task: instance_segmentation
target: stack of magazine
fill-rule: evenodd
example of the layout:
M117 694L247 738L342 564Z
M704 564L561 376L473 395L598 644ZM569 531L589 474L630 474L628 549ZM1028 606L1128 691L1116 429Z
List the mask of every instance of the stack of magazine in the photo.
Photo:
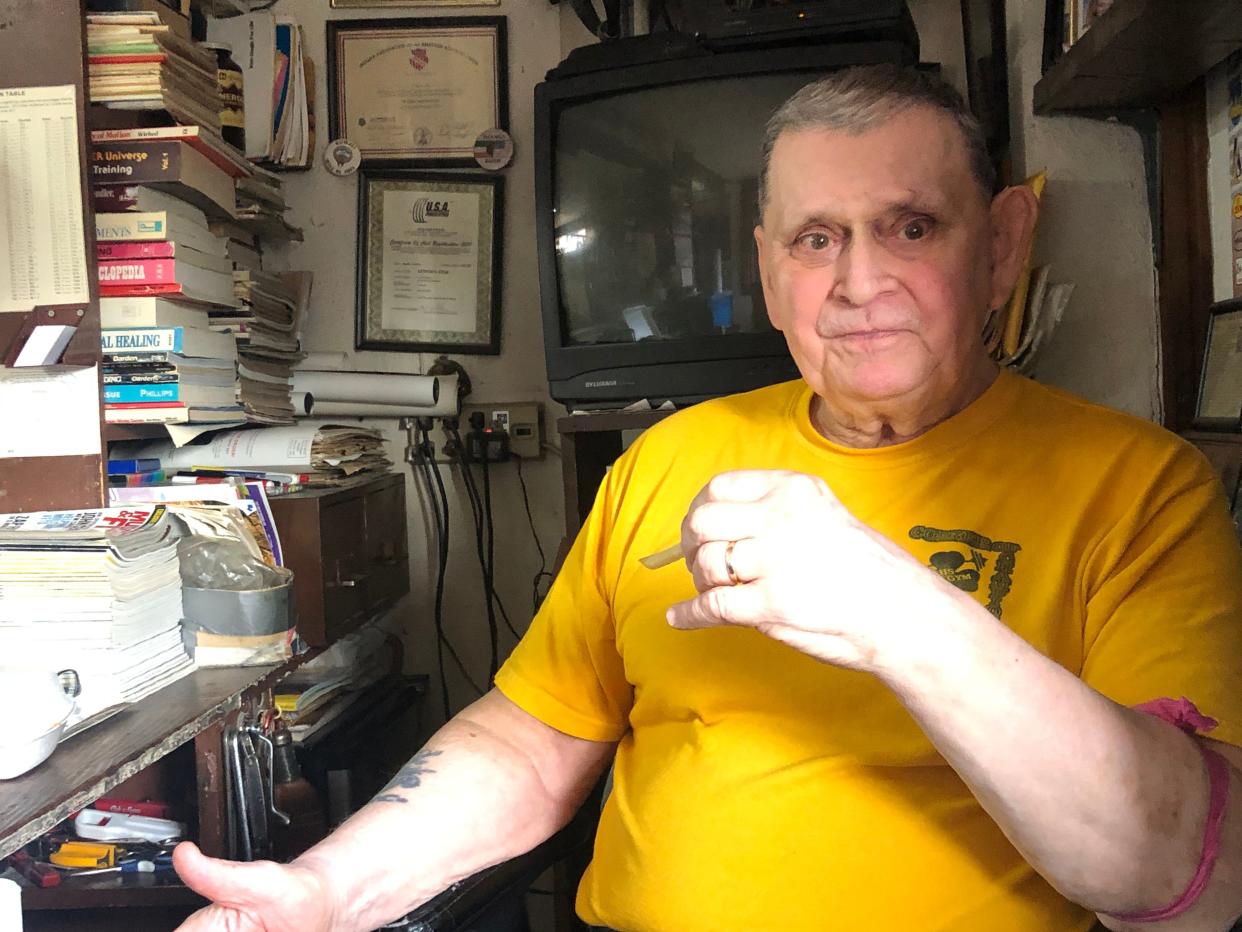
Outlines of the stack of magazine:
M68 724L88 724L179 679L195 668L181 641L182 593L175 535L162 505L136 505L127 507L72 511L0 514L0 655L5 665L51 671L76 670L81 684L76 711Z

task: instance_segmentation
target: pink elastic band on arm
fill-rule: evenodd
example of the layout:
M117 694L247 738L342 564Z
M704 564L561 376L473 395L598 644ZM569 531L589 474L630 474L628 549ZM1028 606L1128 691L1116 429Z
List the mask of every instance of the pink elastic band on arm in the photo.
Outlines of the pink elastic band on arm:
M1122 921L1138 923L1157 922L1173 918L1187 911L1198 899L1209 883L1218 857L1230 782L1230 770L1228 762L1218 753L1196 741L1208 771L1210 784L1209 805L1203 848L1199 864L1189 885L1177 900L1165 907L1126 914L1109 914ZM1133 707L1138 711L1155 716L1191 734L1209 731L1217 725L1217 721L1201 714L1193 702L1184 697L1179 700L1166 698L1154 700Z

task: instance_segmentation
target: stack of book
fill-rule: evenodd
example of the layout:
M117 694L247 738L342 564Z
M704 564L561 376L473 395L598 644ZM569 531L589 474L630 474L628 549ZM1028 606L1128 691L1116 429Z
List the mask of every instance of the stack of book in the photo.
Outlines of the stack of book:
M225 244L210 233L201 210L163 192L140 186L122 189L109 186L96 190L96 202L124 209L96 213L105 414L109 423L213 423L242 421L242 411L236 403L236 348L232 337L211 330L209 308L234 306L231 264L225 255Z
M104 200L124 201L138 187L166 193L212 217L231 218L236 214L236 184L246 180L246 171L212 152L204 137L198 137L199 145L191 141L193 137L177 138L170 133L171 138L93 139L91 164L93 184ZM107 135L121 135L117 130ZM168 127L174 133L178 128Z
M43 512L0 515L0 649L8 665L50 670L75 669L82 685L72 724L97 717L127 703L137 701L192 671L193 665L181 642L182 593L176 542L162 505L63 512Z
M182 325L154 326L102 329L104 400L105 418L108 423L233 424L244 422L244 411L236 402L236 348L231 336L200 327ZM151 302L151 320L161 322L158 299L137 299Z
M114 459L110 458L107 463L108 484L110 488L143 487L163 483L167 478L157 459Z
M271 424L292 424L294 415L291 395L293 366L302 359L298 336L309 296L311 276L309 272L293 272L280 275L258 271L239 270L234 272L234 293L241 303L241 308L213 310L211 314L212 328L232 333L237 341L239 360L239 399L250 421Z
M221 100L217 82L215 54L196 43L178 36L153 12L121 12L117 13L88 13L87 21L88 65L91 103L117 109L166 111L177 122L203 127L218 138L220 131Z

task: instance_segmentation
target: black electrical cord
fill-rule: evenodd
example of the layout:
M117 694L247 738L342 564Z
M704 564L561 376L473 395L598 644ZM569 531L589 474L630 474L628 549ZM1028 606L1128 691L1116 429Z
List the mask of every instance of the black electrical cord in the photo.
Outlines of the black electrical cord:
M450 510L447 492L439 469L434 460L434 446L427 428L420 428L421 439L420 448L421 456L419 461L435 506L438 549L438 562L435 598L434 619L437 635L437 648L440 661L441 686L446 719L451 715L451 706L448 693L447 676L444 661L444 650L447 650L462 676L477 695L482 696L485 691L477 684L447 635L443 619L443 606L449 551Z
M491 674L488 681L493 680L499 669L499 635L494 612L490 611L491 603L495 596L493 573L494 569L494 528L491 501L490 469L485 445L482 458L484 528L486 535L486 563L485 582L489 604L489 621L491 640Z
M453 441L459 456L458 461L475 525L478 556L484 577L484 583L504 623L515 639L520 640L522 636L514 627L494 582L494 563L488 560L484 540L485 521L491 516L485 514L482 499L474 479L473 472L466 454L466 449L457 430L446 425L445 430Z
M540 560L540 566L532 581L532 615L537 612L541 604L543 597L540 591L540 582L545 576L550 580L554 577L547 569L546 554L539 538L533 517L528 490L522 469L522 457L515 457L518 478L521 489L525 512L531 532Z
M493 680L499 668L499 632L494 601L494 587L492 577L492 568L488 560L485 545L483 505L473 478L466 448L457 430L453 428L448 431L454 442L464 483L474 520L476 536L476 553L480 564L488 625L491 660L489 666L489 683Z
M427 467L420 442L418 454L413 464L418 472L422 474L422 479L432 500L434 516L437 556L437 581L435 595L434 625L436 632L436 644L442 703L446 722L451 714L449 692L445 667L444 636L441 607L442 590L440 580L444 577L445 565L445 543L446 529L443 523L439 497L436 494L431 474Z

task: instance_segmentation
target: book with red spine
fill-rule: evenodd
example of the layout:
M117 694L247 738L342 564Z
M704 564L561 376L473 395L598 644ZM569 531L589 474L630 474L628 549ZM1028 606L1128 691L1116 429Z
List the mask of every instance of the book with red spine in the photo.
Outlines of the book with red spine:
M161 53L139 53L137 54L112 54L90 55L88 59L88 65L142 64L155 63L164 63L168 57Z
M99 262L100 297L118 297L178 295L189 301L236 308L240 304L233 295L231 278L223 281L215 277L221 273L183 264L147 269L150 264L174 263L178 260L149 259L124 262Z

